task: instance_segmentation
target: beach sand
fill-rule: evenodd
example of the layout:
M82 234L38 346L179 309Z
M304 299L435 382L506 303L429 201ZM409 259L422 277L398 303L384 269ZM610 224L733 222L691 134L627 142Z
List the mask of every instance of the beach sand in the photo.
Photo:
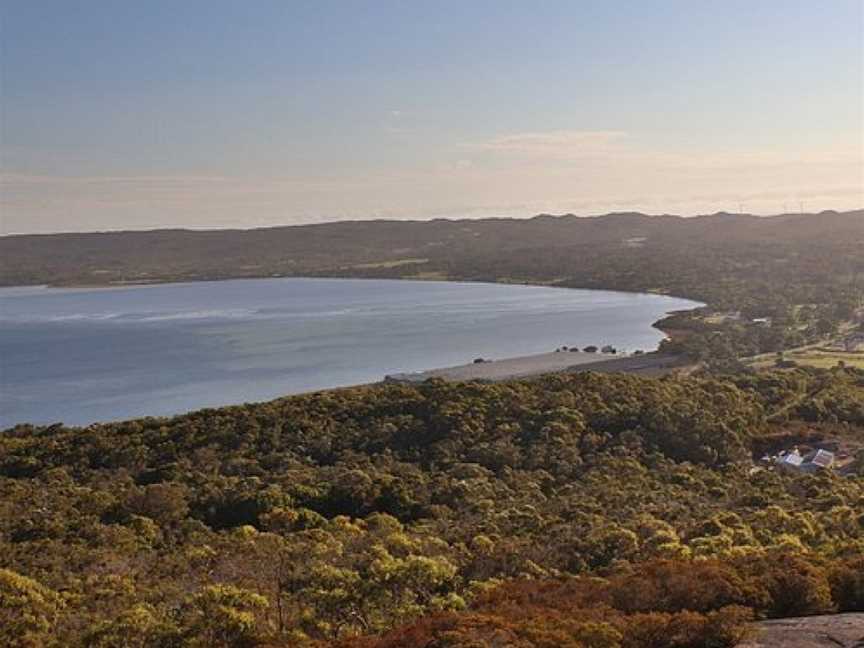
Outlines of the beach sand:
M436 369L413 373L400 373L387 376L386 380L396 382L417 383L433 378L455 381L483 380L498 381L522 378L552 373L589 371L637 373L654 375L683 367L685 363L679 357L652 353L637 355L623 355L561 351L555 352L510 358Z

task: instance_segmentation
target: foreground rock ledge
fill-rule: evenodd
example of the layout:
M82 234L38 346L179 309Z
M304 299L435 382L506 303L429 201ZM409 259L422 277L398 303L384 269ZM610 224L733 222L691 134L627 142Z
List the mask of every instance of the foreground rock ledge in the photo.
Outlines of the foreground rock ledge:
M751 639L739 645L738 648L864 648L864 613L845 614L777 619L756 623L756 632Z

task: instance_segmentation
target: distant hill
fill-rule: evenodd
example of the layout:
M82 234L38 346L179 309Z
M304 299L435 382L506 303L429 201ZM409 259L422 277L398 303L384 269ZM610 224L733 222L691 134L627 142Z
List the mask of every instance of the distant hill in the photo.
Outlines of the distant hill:
M805 246L823 249L864 250L864 210L843 213L787 214L770 217L722 213L689 218L623 212L594 217L540 215L530 219L508 219L408 221L354 221L245 230L166 230L0 236L0 285L48 284L77 284L311 275L485 279L531 281L558 281L579 273L576 257L668 255L678 256L691 249L702 249L731 258L742 250L777 250ZM536 260L555 258L554 269ZM571 263L561 263L569 255Z

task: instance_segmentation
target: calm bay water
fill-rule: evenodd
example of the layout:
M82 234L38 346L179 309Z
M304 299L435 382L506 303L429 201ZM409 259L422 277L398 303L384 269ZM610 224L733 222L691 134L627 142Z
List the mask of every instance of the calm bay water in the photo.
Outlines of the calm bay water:
M386 374L466 363L476 357L499 358L551 351L561 345L578 346L612 344L623 349L655 349L663 335L650 325L669 311L696 307L695 302L663 296L472 283L312 279L262 279L97 289L0 288L0 428L22 422L79 424L149 415L167 415L204 407L269 399L286 394L380 380Z

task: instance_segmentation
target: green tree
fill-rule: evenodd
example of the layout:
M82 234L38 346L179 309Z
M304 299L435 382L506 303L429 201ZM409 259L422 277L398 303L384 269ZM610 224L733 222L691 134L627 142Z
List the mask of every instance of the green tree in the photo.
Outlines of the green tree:
M190 646L204 648L246 648L255 644L256 638L256 614L268 607L268 601L264 596L230 585L211 585L187 599L186 617L182 631Z
M57 593L32 579L7 569L0 569L0 636L8 648L38 648L44 645L50 636L57 618L65 605Z

